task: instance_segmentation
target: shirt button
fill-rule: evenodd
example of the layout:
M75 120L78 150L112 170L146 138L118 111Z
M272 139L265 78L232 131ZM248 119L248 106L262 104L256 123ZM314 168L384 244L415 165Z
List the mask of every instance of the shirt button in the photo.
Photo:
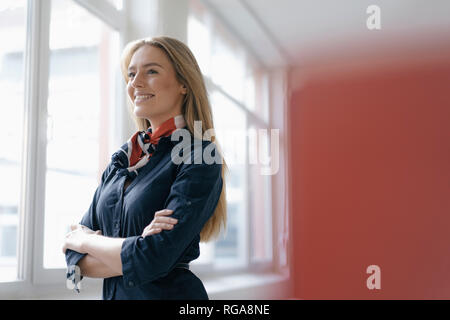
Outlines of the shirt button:
M132 287L134 286L134 282L133 281L129 281L128 284L131 288Z
M189 207L191 205L191 201L187 201L186 203Z
M116 222L114 226L115 226L116 229L119 229L119 223Z

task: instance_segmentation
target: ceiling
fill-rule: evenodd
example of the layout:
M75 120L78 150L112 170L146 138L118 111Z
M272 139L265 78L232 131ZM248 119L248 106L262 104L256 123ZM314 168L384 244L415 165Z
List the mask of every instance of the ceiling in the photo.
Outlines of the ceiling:
M324 0L204 0L205 4L218 16L267 67L288 66L300 66L305 62L325 56L353 53L368 54L383 45L392 46L414 47L429 41L450 42L450 0L348 0L344 1ZM366 25L366 21L370 15L366 12L368 5L376 5L380 8L381 30L369 30Z

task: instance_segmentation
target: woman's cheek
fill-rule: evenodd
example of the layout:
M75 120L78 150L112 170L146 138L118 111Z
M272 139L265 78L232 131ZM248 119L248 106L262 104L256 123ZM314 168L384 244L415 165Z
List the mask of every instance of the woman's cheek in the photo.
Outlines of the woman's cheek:
M128 85L127 88L127 92L128 96L133 103L134 90Z

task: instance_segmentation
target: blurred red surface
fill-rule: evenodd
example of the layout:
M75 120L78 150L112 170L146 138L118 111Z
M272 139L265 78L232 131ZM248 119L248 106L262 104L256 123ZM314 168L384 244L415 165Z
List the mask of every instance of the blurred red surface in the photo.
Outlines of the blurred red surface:
M322 61L320 69L313 66L300 70L301 84L292 91L289 109L291 200L293 247L293 274L295 281L295 297L306 299L450 299L450 47L440 49L438 58L433 48L414 53L397 51L397 56L386 58L382 55L365 60L361 58L355 68L349 61L332 61L336 68L329 72L324 68L327 64ZM366 285L368 265L378 265L381 270L381 289L369 290Z

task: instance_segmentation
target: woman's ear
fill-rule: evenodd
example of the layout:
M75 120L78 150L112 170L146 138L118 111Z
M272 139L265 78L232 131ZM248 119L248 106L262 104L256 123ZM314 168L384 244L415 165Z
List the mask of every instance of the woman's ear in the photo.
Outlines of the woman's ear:
M185 85L182 85L181 90L181 94L186 95L187 93L187 89Z

